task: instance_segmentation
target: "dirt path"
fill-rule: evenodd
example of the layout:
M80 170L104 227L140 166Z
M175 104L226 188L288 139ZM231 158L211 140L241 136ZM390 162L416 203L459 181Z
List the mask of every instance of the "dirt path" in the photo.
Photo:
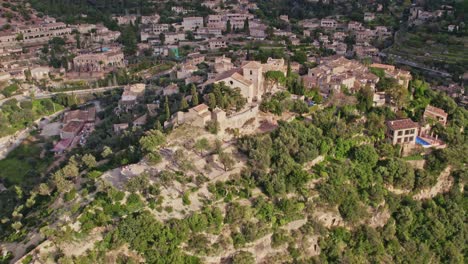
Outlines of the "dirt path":
M410 193L411 190L403 189L396 188L390 185L384 187L386 188L386 189L391 192L397 195L401 195Z
M334 211L323 209L318 209L313 213L313 217L318 221L322 223L325 227L330 228L334 226L341 226L341 227L345 226L344 220L343 219L339 213L337 207Z
M372 228L382 227L385 225L390 218L391 217L390 213L387 208L382 209L384 210L374 209L376 210L371 210L372 216L367 222L369 226L374 227Z
M282 229L290 231L292 230L296 230L300 228L305 224L307 223L307 218L303 218L305 219L301 219L290 222L287 224L281 227Z
M216 256L208 256L202 257L203 263L213 264L222 263L221 259L222 260L228 258L238 251L242 250L250 252L254 255L256 259L256 263L260 263L265 258L270 256L279 254L286 250L286 246L282 246L277 248L272 248L271 243L271 239L272 233L258 239L253 242L248 244L244 247L239 249L229 248L231 249L225 251L221 254Z
M14 263L23 258L27 252L27 249L33 246L37 245L44 239L42 235L37 232L34 231L34 234L30 235L31 233L28 234L28 238L27 243L7 243L3 244L3 245L7 251L9 251L13 254L14 258L10 261L10 263Z
M449 191L454 183L454 179L450 176L451 170L451 166L447 166L441 173L439 176L436 184L430 188L424 189L422 190L418 193L413 196L413 199L418 200L430 199L441 193L444 193Z

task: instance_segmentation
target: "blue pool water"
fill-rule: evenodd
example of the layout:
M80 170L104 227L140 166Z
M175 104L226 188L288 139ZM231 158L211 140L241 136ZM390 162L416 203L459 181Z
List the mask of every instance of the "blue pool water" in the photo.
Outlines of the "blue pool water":
M105 47L104 46L101 50L102 52L106 52L110 50L109 48Z
M419 137L416 137L416 143L421 145L424 146L430 146L432 145Z

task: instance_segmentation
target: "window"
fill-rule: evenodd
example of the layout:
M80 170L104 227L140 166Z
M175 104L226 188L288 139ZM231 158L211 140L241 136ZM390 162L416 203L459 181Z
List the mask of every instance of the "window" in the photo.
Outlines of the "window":
M397 143L401 143L401 138L398 138L397 141Z
M412 142L413 140L414 142L414 137L413 136L408 139Z
M252 69L251 71L250 69L250 75L254 74L253 73Z
M228 82L231 83L229 84L233 85L233 81L232 80Z
M410 134L410 130L405 130L405 135L409 135Z
M411 129L411 134L414 134L415 133L415 129Z
M402 136L403 135L403 131L398 131L398 136Z
M408 137L404 137L404 142L408 142Z

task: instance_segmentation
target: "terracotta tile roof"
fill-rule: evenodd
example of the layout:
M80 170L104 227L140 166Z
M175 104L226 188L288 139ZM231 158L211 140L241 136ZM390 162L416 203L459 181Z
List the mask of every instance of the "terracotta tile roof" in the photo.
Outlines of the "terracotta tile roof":
M75 110L67 112L64 115L63 121L65 124L74 121L91 122L95 122L96 110L94 107L92 107L85 110Z
M241 69L239 68L236 68L229 70L222 73L217 76L216 75L215 82L218 81L225 79L232 76L235 73L240 73L241 71Z
M83 128L84 124L84 122L80 121L71 121L63 127L62 131L64 132L68 132L77 133Z
M252 81L248 80L243 77L244 76L238 73L235 73L230 77L237 81L247 86L250 86L252 83Z
M205 104L202 104L198 105L192 108L192 110L196 111L197 112L202 112L209 109L209 107Z
M413 121L409 118L405 118L407 119L401 119L388 121L386 122L388 127L393 130L399 130L404 129L417 128L419 127L418 123L417 123Z
M147 114L145 114L135 119L133 122L134 125L145 125L147 122Z
M263 66L261 64L255 61L248 61L250 62L246 62L242 67L242 68L251 69L259 69Z
M54 152L58 152L66 150L71 144L73 140L73 138L68 138L70 139L63 139L58 142L54 147L52 150Z
M445 119L448 115L444 110L430 105L427 105L425 111L424 115L429 114L434 114L445 117Z

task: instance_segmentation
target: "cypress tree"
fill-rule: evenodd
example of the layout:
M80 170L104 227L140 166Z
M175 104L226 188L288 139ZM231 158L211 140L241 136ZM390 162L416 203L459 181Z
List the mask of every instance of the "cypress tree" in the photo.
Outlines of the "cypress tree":
M165 100L165 114L166 120L169 120L170 118L170 110L169 105L168 98L166 95Z
M191 93L192 97L192 101L191 99L192 106L195 106L199 104L198 93L194 84L192 84Z

